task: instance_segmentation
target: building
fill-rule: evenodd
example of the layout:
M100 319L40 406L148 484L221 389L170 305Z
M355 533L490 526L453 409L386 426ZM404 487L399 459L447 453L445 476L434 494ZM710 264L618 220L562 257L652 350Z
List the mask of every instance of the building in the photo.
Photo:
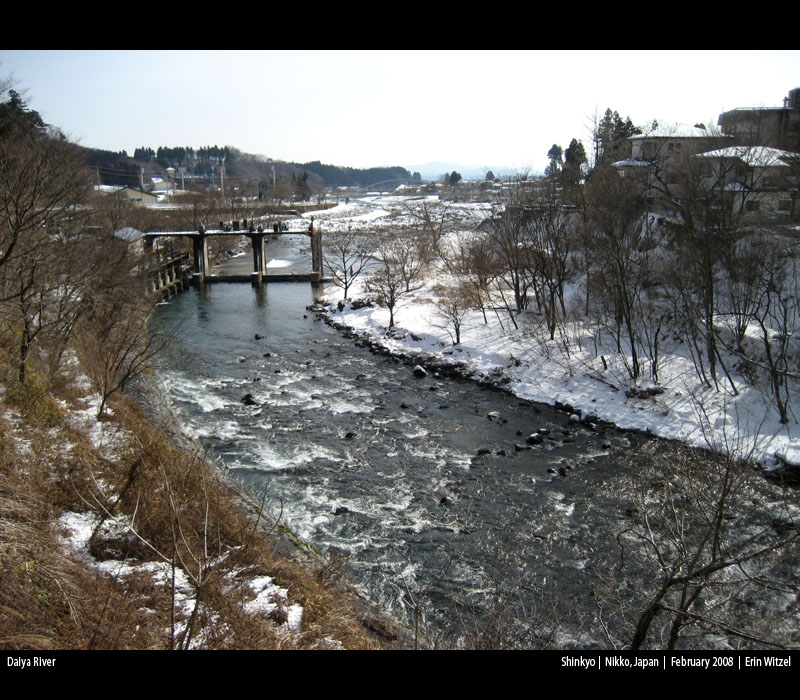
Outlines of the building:
M800 153L800 87L789 91L782 107L760 108L738 108L723 113L719 116L718 124L723 132L734 137L736 145L753 145L766 146Z
M658 127L648 132L628 137L631 144L631 158L624 161L619 161L613 165L618 168L637 167L693 155L708 150L720 147L731 141L730 137L707 129L702 125L691 126L679 124L665 127Z
M132 201L143 204L154 204L159 201L157 196L129 187L122 187L114 193L117 196L125 197Z
M732 146L698 154L696 158L707 163L706 172L710 186L715 185L725 192L733 211L741 213L744 221L762 221L781 224L800 222L800 154L764 146Z
M638 180L645 189L651 208L656 211L673 211L687 205L690 198L697 206L701 201L717 208L719 221L731 221L735 218L745 223L762 223L785 224L800 221L800 189L800 154L762 145L733 145L739 140L735 135L715 133L698 125L693 127L677 126L630 137L632 148L631 158L613 163L620 175Z
M642 182L652 206L657 209L665 206L664 199L673 200L681 197L680 186L685 172L689 166L691 157L699 153L723 147L731 142L731 137L706 129L704 125L691 126L679 124L668 126L661 126L642 134L632 136L628 139L631 144L631 158L615 162L611 165L622 175Z
M138 256L143 255L146 250L144 234L140 231L131 227L127 226L114 232L114 238L122 242L127 246L128 250Z

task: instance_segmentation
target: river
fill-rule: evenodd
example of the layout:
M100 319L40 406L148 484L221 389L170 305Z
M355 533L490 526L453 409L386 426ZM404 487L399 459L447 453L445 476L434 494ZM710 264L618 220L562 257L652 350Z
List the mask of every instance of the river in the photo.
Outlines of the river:
M361 348L306 309L315 299L310 283L271 283L259 289L247 284L215 283L191 289L159 307L153 321L154 330L178 329L159 379L184 432L208 450L210 457L256 500L266 491L268 509L299 537L327 555L338 554L346 561L350 579L384 608L433 637L457 639L473 625L484 626L501 610L521 620L557 613L562 645L593 646L600 642L586 632L597 613L591 567L617 549L616 535L626 526L631 508L618 487L654 442L648 436L569 420L569 414L461 379L414 376L411 366ZM269 254L284 271L303 258L305 237L284 236L268 245ZM536 431L542 442L530 446L525 438Z

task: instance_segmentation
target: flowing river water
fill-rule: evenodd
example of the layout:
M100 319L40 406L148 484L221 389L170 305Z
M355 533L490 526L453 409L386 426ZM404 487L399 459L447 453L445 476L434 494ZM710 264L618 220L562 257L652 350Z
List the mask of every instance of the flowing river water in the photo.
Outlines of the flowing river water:
M554 604L575 632L574 643L592 643L577 637L583 618L596 615L591 568L599 553L611 552L629 514L616 486L653 445L652 437L570 420L569 414L458 378L415 377L411 366L357 346L306 308L315 300L309 283L273 283L259 289L247 284L216 283L192 288L159 307L153 321L154 331L179 329L159 378L185 433L204 446L224 471L257 500L266 492L270 511L302 539L325 553L345 556L350 579L383 607L411 624L421 621L426 634L442 634L488 620L502 604L521 616ZM269 244L269 257L290 261L303 257L304 238L287 236ZM538 431L542 442L529 446L525 438Z

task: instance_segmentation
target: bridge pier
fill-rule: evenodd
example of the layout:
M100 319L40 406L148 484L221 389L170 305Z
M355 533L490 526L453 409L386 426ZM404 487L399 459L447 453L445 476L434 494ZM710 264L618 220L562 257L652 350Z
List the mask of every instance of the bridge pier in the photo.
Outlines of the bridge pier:
M195 282L201 284L205 282L205 277L209 269L208 254L208 247L206 235L203 233L191 234L193 245L193 275Z
M267 234L261 233L248 233L250 239L253 252L254 264L254 270L252 276L253 284L261 284L266 273L265 239Z
M321 280L323 273L322 240L322 235L320 231L312 228L310 232L310 238L312 257L312 271L318 275Z
M156 265L151 272L149 282L149 291L166 299L178 293L187 287L190 281L188 277L189 255L181 255Z

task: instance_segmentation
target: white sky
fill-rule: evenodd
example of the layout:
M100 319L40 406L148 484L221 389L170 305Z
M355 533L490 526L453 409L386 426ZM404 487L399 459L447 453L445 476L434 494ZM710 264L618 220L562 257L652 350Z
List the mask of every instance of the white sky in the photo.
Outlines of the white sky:
M554 142L566 148L573 137L582 140L589 151L592 120L610 107L640 126L657 119L661 124L715 122L720 112L737 107L780 106L789 90L800 86L800 51L164 51L0 51L0 78L12 77L32 108L84 146L133 153L135 147L231 145L245 152L299 162L314 160L345 166L414 165L434 161L540 171L547 165L547 152Z

